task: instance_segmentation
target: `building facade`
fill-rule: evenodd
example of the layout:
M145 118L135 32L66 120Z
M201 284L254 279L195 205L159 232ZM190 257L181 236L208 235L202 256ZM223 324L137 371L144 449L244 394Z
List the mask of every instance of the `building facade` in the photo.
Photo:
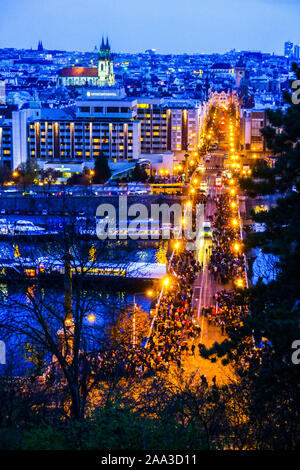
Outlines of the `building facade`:
M207 105L193 100L177 100L157 98L140 98L128 97L122 87L104 87L82 88L80 97L72 108L43 108L40 103L33 103L20 110L13 112L12 127L13 153L12 167L15 168L26 163L28 158L34 159L42 169L52 162L62 162L85 162L89 166L103 152L113 164L138 160L142 154L160 154L166 152L174 152L197 151L206 113Z
M0 105L5 105L6 103L6 85L5 80L0 80Z
M296 59L300 59L300 44L298 44L294 46L294 58Z
M289 41L286 41L284 44L284 56L289 58L293 56L293 43Z
M138 98L137 109L137 118L140 122L141 128L141 152L144 154L166 152L169 148L168 133L169 125L169 118L167 110L162 105L162 99Z
M0 116L0 163L1 165L5 165L11 168L12 156L13 156L12 133L12 127L11 122L7 122L6 120L1 119L1 114Z
M53 109L24 109L13 113L13 141L14 145L13 160L13 168L25 163L28 158L33 158L42 169L47 162L77 162L81 161L92 164L102 150L110 161L131 161L139 158L141 151L141 145L140 122L136 119L137 113L137 100L127 98L123 90L114 88L102 88L100 92L99 88L83 90L81 99L76 102L75 112Z
M113 58L108 38L105 44L103 37L98 58L98 67L64 67L59 73L57 81L57 86L78 86L101 87L110 87L115 85L115 77L113 69Z
M241 109L240 129L241 131L241 149L245 154L247 156L260 157L265 155L266 149L264 138L261 133L261 130L267 125L266 114L264 110L246 109Z
M168 151L178 152L185 151L187 148L192 151L196 151L199 141L200 134L203 127L204 119L204 111L205 107L199 103L183 100L171 100L144 98L138 98L137 113L137 117L141 124L141 147L142 153L158 153Z

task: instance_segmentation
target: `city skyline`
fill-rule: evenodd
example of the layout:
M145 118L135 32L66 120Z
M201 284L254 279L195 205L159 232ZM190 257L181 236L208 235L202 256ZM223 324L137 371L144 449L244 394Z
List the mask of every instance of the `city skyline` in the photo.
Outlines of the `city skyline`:
M170 2L160 5L158 0L152 1L151 8L140 4L135 0L129 0L125 3L118 0L109 2L102 0L87 0L84 5L79 1L64 0L63 5L56 0L51 3L44 2L16 0L13 5L4 0L2 10L0 47L29 48L36 48L38 41L42 39L45 49L92 51L95 45L99 46L102 33L109 34L113 51L133 53L152 48L163 54L170 53L223 53L230 50L258 50L283 55L283 42L290 40L295 43L300 42L300 29L297 18L300 12L300 4L295 0L280 0L275 3L270 0L249 0L242 2L235 0L227 0L226 5L220 0L216 0L214 9L200 1L188 0L186 14L182 18L182 2L174 0L170 10Z

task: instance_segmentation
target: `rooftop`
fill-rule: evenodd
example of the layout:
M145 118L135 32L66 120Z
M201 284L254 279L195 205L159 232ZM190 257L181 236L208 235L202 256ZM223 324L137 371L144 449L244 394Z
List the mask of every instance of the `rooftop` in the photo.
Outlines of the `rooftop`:
M211 67L211 69L222 69L226 70L228 69L232 69L232 66L228 63L222 62L218 62L214 64Z
M98 68L96 67L64 67L61 71L60 69L59 75L65 77L97 77L98 75Z

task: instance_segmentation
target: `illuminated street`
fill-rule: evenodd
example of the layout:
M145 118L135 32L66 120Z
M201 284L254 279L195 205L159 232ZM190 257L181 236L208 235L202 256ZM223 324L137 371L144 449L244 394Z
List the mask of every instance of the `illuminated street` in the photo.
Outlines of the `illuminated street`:
M260 0L200 2L120 0L54 0L50 1L1 1L0 70L0 451L21 456L21 464L47 461L58 465L65 453L69 463L97 468L109 464L135 469L150 465L181 465L201 468L203 452L210 451L209 457L225 452L298 450L300 439L299 337L300 293L300 2Z

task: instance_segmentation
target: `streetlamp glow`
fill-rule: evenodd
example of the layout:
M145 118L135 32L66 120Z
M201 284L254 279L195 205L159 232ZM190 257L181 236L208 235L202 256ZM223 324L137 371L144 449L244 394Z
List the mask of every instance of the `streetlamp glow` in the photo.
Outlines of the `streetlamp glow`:
M234 251L238 252L240 249L240 244L239 243L235 243L233 247L234 249Z

